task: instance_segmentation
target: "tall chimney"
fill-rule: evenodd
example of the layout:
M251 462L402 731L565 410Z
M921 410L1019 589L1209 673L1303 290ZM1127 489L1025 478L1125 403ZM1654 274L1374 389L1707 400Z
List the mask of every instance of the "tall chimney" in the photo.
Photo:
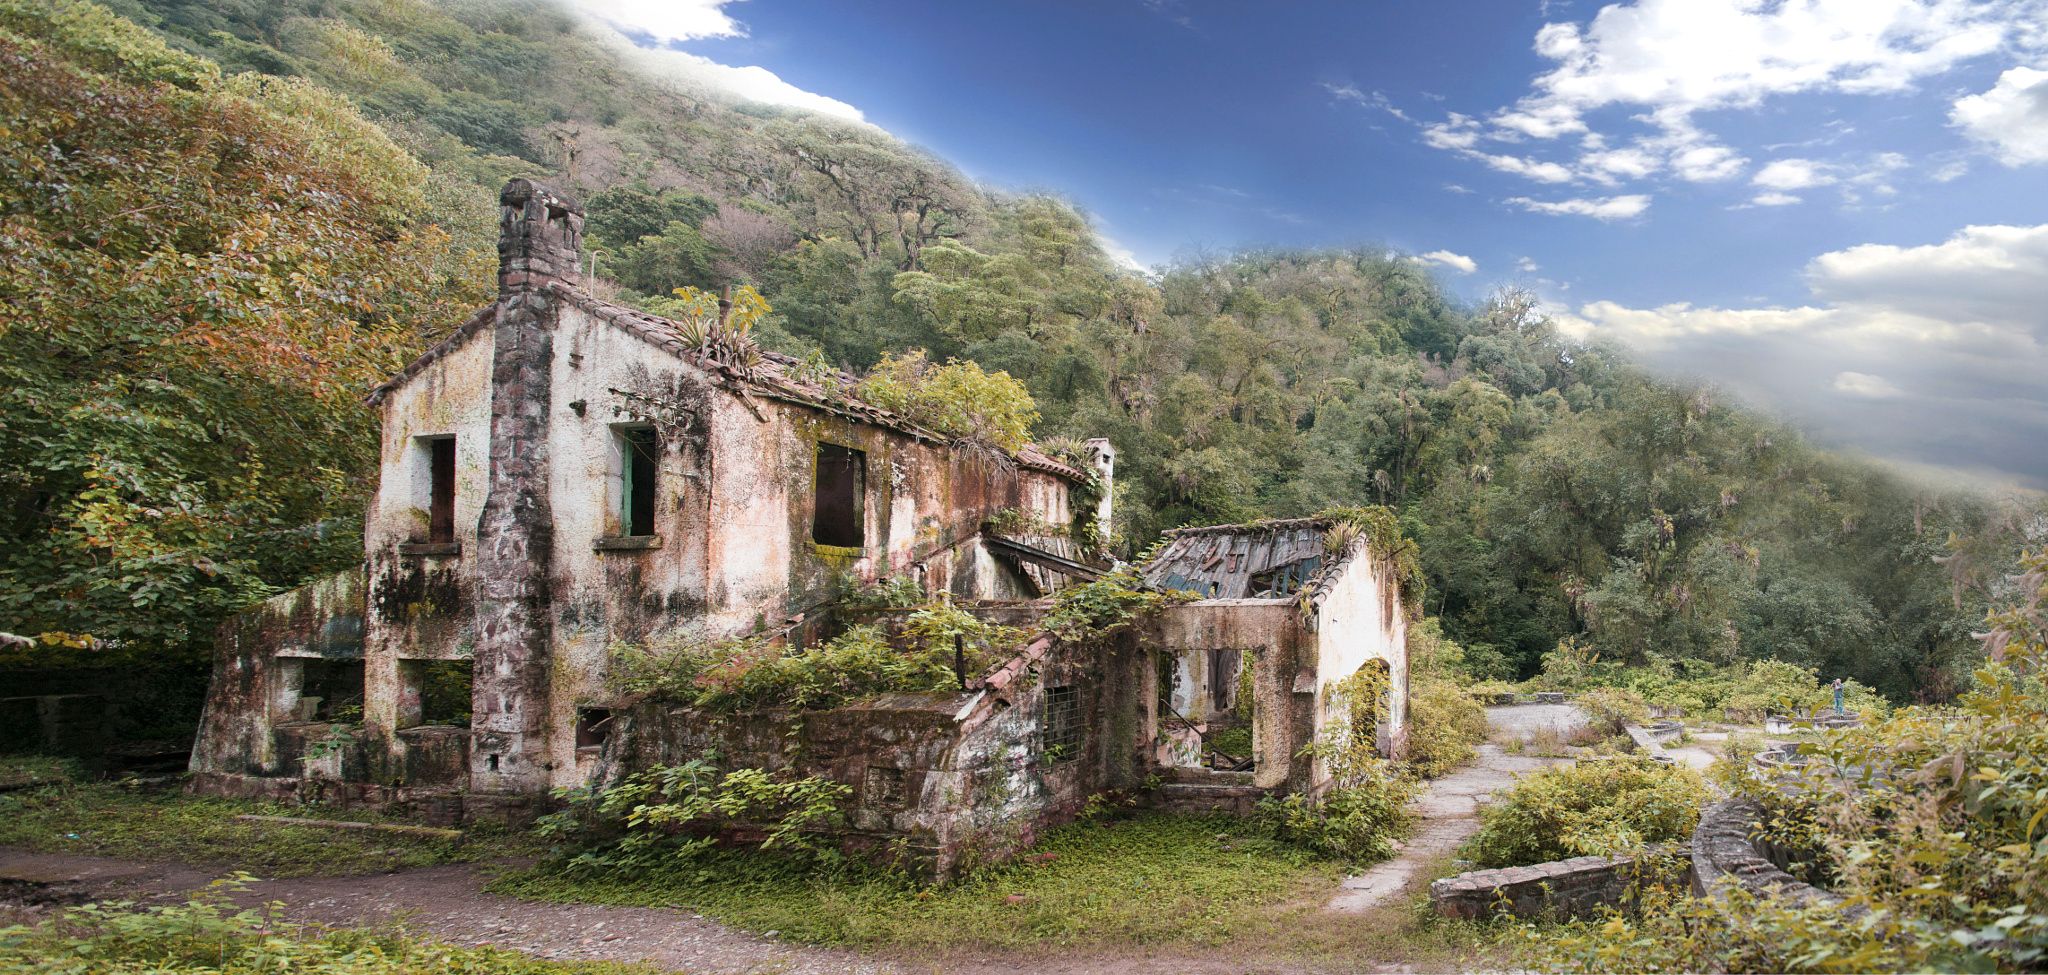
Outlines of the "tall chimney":
M501 295L523 289L538 289L555 280L573 285L581 284L580 248L584 218L582 207L573 198L546 185L523 179L511 179L501 191L499 255Z
M501 191L500 290L493 333L488 488L480 519L473 564L475 627L473 659L470 789L478 793L535 793L550 787L548 707L552 688L553 610L550 577L554 528L549 487L548 419L551 415L555 297L542 290L550 283L577 284L583 212L572 199L541 184L515 178Z
M1096 519L1097 530L1104 541L1108 540L1112 533L1112 496L1116 450L1107 438L1094 438L1084 441L1091 465L1100 481L1102 492L1097 502Z

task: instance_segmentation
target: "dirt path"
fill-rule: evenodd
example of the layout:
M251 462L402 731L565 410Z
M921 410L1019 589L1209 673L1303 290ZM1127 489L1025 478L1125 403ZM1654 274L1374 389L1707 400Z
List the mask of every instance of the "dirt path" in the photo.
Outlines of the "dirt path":
M1368 912L1410 887L1416 876L1478 830L1478 809L1492 793L1510 785L1519 775L1560 763L1564 760L1509 754L1493 741L1482 744L1473 763L1431 782L1409 808L1417 815L1418 828L1395 858L1347 879L1328 905L1329 911L1352 914ZM1488 723L1496 738L1518 737L1525 741L1542 728L1552 728L1562 737L1585 721L1585 715L1570 705L1523 705L1488 708Z
M487 879L475 865L447 865L379 875L280 879L256 883L238 900L251 905L280 900L290 920L339 926L362 926L401 921L408 929L458 945L490 945L556 960L644 961L668 970L721 975L896 972L896 967L849 952L794 945L741 932L688 912L659 909L540 903L488 894L481 889ZM95 857L0 849L0 896L10 888L28 900L62 904L92 899L132 899L144 902L179 898L224 873L182 864L139 863Z

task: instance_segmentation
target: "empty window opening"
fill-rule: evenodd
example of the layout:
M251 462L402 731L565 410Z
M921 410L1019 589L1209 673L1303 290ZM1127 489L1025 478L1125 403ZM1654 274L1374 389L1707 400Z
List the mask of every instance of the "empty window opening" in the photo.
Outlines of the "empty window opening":
M577 712L577 719L575 729L576 748L590 748L601 747L609 737L613 724L613 712L607 708L580 708Z
M861 451L832 444L820 443L817 452L815 505L813 539L817 544L859 549L864 543L862 499L865 485L865 454Z
M1211 696L1210 707L1214 712L1230 711L1235 706L1238 688L1242 654L1238 648L1210 649L1208 653L1208 668Z
M649 427L624 427L616 430L621 458L620 469L620 522L626 534L634 536L650 536L655 534L655 509L657 469L659 451L656 431Z
M353 722L361 720L364 695L365 667L361 660L305 659L302 665L303 673L296 719L310 721Z
M1069 762L1079 758L1082 742L1082 730L1080 700L1077 689L1072 684L1046 688L1044 699L1041 732L1041 749L1046 762L1055 764Z
M455 473L456 467L455 438L451 436L426 438L425 443L429 456L429 524L428 541L435 543L453 542L455 538Z
M468 727L471 722L473 676L473 663L467 660L420 661L418 672L422 724Z

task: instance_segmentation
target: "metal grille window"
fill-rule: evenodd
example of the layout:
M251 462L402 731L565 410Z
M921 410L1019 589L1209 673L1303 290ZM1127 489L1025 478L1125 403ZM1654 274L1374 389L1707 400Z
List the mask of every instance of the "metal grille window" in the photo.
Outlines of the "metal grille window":
M1044 710L1041 728L1041 746L1044 759L1049 763L1062 763L1079 759L1082 745L1082 730L1080 700L1077 688L1071 685L1047 687L1044 698Z

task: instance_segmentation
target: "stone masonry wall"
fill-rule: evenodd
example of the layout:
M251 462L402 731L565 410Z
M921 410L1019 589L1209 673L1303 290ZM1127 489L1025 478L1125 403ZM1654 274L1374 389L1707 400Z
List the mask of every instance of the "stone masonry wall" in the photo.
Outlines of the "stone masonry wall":
M1443 916L1462 919L1477 919L1491 916L1503 909L1515 916L1573 918L1591 916L1602 907L1619 904L1651 864L1636 857L1587 856L1527 866L1475 871L1434 881L1429 888L1433 908ZM1681 849L1666 849L1654 857L1662 863L1683 867L1689 854Z

